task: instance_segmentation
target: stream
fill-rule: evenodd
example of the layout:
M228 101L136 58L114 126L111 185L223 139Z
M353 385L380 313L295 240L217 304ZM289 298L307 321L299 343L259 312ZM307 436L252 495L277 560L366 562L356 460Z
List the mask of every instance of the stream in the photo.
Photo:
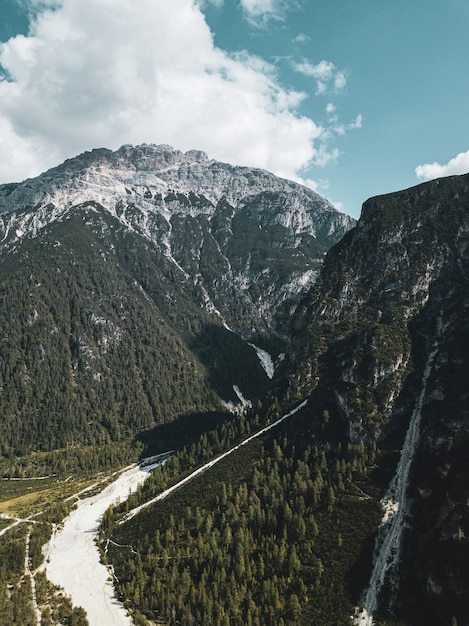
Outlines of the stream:
M426 393L428 380L438 348L434 347L427 360L422 378L422 387L408 427L396 472L381 503L385 511L376 538L372 569L369 584L362 596L360 606L356 611L354 621L357 626L373 626L373 616L376 611L380 592L386 579L390 582L392 590L395 592L399 583L398 574L403 533L407 524L406 516L409 512L407 491L409 474L415 451L419 442L421 414L422 408Z

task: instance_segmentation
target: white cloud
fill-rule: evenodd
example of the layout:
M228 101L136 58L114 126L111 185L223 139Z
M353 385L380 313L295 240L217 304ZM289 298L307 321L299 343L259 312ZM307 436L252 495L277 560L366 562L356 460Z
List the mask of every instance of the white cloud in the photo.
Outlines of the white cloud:
M295 36L292 40L293 43L300 43L298 44L306 43L311 40L311 37L310 37L304 33L299 33L299 34Z
M305 186L318 193L318 190L320 186L320 182L308 178L304 180L304 182Z
M311 76L318 79L324 80L324 79L328 80L332 77L335 67L333 63L323 60L319 63L315 65L306 60L302 60L304 62L295 64L295 69L300 72L306 75Z
M328 180L326 179L321 179L317 181L312 179L307 178L304 182L305 186L309 187L309 188L318 193L323 193L328 190L330 185Z
M336 123L335 125L330 128L338 135L342 136L346 134L349 130L353 130L360 129L363 123L363 116L360 114L358 114L354 121L347 124L341 124L337 123L337 117L337 116L332 117L330 121Z
M344 90L346 86L346 73L343 71L338 71L332 62L324 60L315 65L304 59L301 63L295 62L293 65L294 69L300 73L313 78L316 82L316 94L336 93Z
M239 0L238 4L247 20L254 26L266 26L272 19L276 20L281 19L287 7L287 0ZM203 8L212 5L219 7L223 6L225 0L195 0L196 4Z
M259 27L265 27L274 20L278 21L283 19L288 8L291 8L292 1L288 2L288 0L240 0L240 5L247 20L253 25Z
M356 118L353 122L348 125L348 129L358 129L362 128L363 121L363 117L362 114L358 114Z
M339 149L335 147L331 148L325 144L322 144L315 152L312 161L313 164L318 166L323 167L332 162L336 162L340 155L341 154Z
M415 170L417 178L421 180L429 180L441 177L452 175L464 174L469 172L469 151L462 153L460 153L446 164L442 165L436 162L419 165Z
M218 7L219 7L223 6L224 2L224 0L195 0L195 3L202 8L204 8L211 5Z
M35 173L38 173L50 165L58 164L62 158L59 152L55 151L48 152L47 148L39 142L35 142L33 138L19 135L12 126L7 118L0 115L0 182L10 182L19 180ZM45 164L43 168L41 164Z
M344 90L346 86L346 76L344 72L340 71L335 74L333 84L333 88L335 92L338 92Z
M299 179L298 173L317 157L318 151L315 144L322 141L323 129L310 118L300 115L296 108L305 95L280 87L274 67L247 53L230 56L214 46L213 38L202 13L191 0L117 0L99 0L63 0L56 10L42 9L33 22L28 37L18 36L0 46L0 61L9 79L0 79L0 182L9 182L37 174L66 158L95 147L105 146L114 149L125 143L168 143L181 150L202 149L212 158L264 168L285 177Z

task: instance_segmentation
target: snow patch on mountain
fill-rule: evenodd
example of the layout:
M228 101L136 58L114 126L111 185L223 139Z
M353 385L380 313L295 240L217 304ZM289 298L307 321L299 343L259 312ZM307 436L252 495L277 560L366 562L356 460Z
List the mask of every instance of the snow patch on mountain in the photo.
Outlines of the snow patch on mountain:
M260 362L267 375L269 379L273 378L275 371L275 367L272 358L269 353L254 344L250 343L249 345L254 348L256 352Z

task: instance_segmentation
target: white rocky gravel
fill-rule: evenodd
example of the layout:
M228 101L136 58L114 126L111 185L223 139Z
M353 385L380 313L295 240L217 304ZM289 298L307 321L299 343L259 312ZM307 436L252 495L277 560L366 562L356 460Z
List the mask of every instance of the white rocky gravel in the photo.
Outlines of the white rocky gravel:
M156 458L148 464L132 466L121 473L116 480L99 493L79 501L76 507L65 520L63 528L55 532L50 542L44 546L46 576L54 584L63 588L66 594L70 596L74 606L81 606L86 612L90 626L132 626L133 622L122 605L115 597L111 574L107 567L100 562L100 557L95 541L100 523L104 513L111 505L124 501L148 476L161 460Z
M148 476L158 464L164 463L167 454L145 460L141 466L132 466L120 474L115 481L98 494L79 501L76 509L65 519L63 528L55 533L49 543L44 546L45 566L46 576L52 583L61 587L71 598L74 606L82 607L86 612L90 626L133 626L133 622L121 603L115 598L111 571L100 562L100 557L95 541L102 518L106 510L117 502L123 502ZM124 519L128 521L143 509L168 496L174 491L254 439L262 435L296 413L307 404L306 400L286 414L225 452L198 468L189 475L154 498L129 512Z

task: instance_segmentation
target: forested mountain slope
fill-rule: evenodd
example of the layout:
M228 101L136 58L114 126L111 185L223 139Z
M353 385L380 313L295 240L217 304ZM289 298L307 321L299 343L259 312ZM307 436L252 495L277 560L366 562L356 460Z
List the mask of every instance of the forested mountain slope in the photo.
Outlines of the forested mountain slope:
M309 397L306 407L263 441L245 448L209 476L123 524L118 510L107 519L105 530L121 546L132 545L142 558L136 566L129 561L128 547L109 549L128 606L171 623L172 618L184 624L312 624L323 626L350 624L416 626L423 623L436 626L468 623L469 603L467 572L469 519L467 508L468 473L463 460L469 452L469 394L466 382L469 275L469 175L439 180L365 202L360 222L328 254L318 279L293 316L287 356L275 380L280 397L293 404ZM149 483L143 501L166 482L174 469L172 462ZM174 458L175 467L185 467L188 456ZM392 535L391 552L382 549L384 538ZM354 606L364 602L366 612L354 616ZM204 592L214 588L214 598ZM207 441L220 441L214 434Z
M288 313L315 279L325 252L354 222L310 190L260 170L236 167L210 160L197 150L184 154L167 146L139 146L125 146L116 152L102 149L78 156L36 178L0 188L0 454L8 457L69 446L117 441L183 414L223 408L222 402L238 403L240 394L251 401L263 396L270 382L250 342L266 345L278 356L283 348Z
M196 150L183 154L166 146L123 147L116 152L99 150L79 156L31 181L0 187L0 439L4 461L39 450L65 449L58 456L89 445L97 451L112 442L166 444L168 422L178 416L183 443L130 501L105 513L101 530L102 557L113 565L119 596L139 624L343 626L347 624L458 626L469 624L469 516L468 512L469 392L467 385L469 309L469 175L442 179L366 201L358 225L309 190L258 170L217 163ZM167 497L128 519L127 512L306 400L306 406ZM266 349L273 356L275 373L266 374L251 343ZM246 397L255 404L237 415L223 409L222 401L236 402ZM386 574L372 594L362 593L376 577L374 563ZM395 550L382 552L383 536L392 531ZM213 419L200 420L200 437L188 425L210 411ZM0 609L10 592L5 578ZM360 603L366 610L352 617Z
M365 203L359 224L328 254L319 279L295 314L289 366L290 394L302 396L310 394L311 419L317 423L326 412L329 419L321 440L361 442L391 452L401 448L405 431L417 408L419 423L406 500L399 504L409 507L403 515L411 530L402 532L402 557L397 569L390 571L381 592L383 615L408 617L412 624L469 624L469 588L466 565L469 559L468 471L462 460L469 452L469 388L467 384L469 309L469 174L437 180L397 193L371 199Z

